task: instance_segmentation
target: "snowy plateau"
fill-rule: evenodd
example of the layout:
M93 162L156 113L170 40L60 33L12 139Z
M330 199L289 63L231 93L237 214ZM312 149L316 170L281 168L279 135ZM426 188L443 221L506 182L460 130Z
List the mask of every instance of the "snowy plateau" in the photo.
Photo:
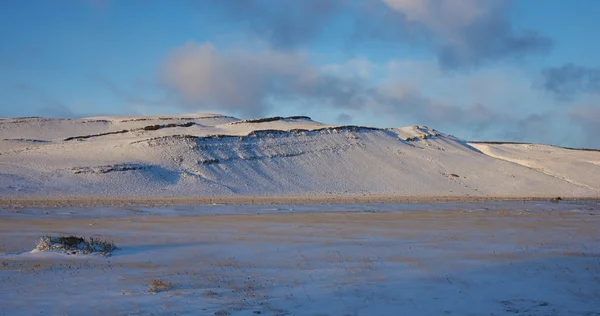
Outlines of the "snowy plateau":
M592 198L600 196L600 151L562 148L547 145L471 142L420 125L400 128L380 128L327 125L303 116L241 120L220 114L193 114L172 116L102 117L71 119L29 117L0 119L0 198L118 197L127 198L166 198L276 196L390 196L413 197L548 197Z

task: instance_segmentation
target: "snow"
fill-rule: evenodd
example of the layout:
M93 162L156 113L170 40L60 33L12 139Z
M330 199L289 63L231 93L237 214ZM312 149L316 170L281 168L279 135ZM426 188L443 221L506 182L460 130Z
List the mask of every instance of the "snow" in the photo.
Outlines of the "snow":
M77 119L15 118L0 119L0 198L127 197L145 198L277 196L313 196L496 197L598 197L600 193L600 152L572 150L549 146L525 145L474 144L424 126L381 129L323 124L304 117L281 118L259 121L241 121L233 117L212 113L201 114L137 117L98 117Z
M0 118L0 203L0 272L0 315L443 315L596 315L600 309L600 152L531 144L472 143L422 125L387 129L323 124L304 117L272 118L245 121L212 112L185 115L108 117L73 119L24 118ZM119 248L109 257L61 251L32 251L41 236L72 235L111 241ZM183 202L201 198L248 198L261 202L253 205L218 203L151 207L162 198ZM27 203L33 198L53 200L56 207L36 208ZM416 198L417 204L381 203L391 197ZM547 201L491 201L503 197L525 199L536 196ZM78 207L76 203L60 205L69 199L92 202L93 208ZM454 198L460 202L426 204L427 200ZM160 281L173 285L158 292L151 288ZM548 201L547 197L588 198L580 200ZM478 197L487 202L465 203L466 197ZM324 204L309 203L323 197L334 197ZM119 208L100 201L123 201Z
M592 190L598 189L600 182L600 162L599 157L600 151L577 150L567 149L552 146L533 144L473 144L473 147L492 157L512 162L535 170L580 187L588 188ZM586 169L588 172L581 172Z
M0 210L0 315L258 315L418 315L595 315L600 309L600 204L596 201L569 201L560 203L532 202L418 204L324 205L314 204L273 206L263 205L198 205L191 208L93 209L49 209ZM97 236L113 240L119 248L109 257L42 252L30 253L37 239L50 231L81 236ZM152 279L172 284L172 288L152 293Z

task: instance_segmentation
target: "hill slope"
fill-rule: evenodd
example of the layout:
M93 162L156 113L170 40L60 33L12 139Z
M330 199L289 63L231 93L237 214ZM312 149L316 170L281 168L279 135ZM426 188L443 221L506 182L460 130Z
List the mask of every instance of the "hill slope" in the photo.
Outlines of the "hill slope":
M101 117L77 119L19 118L0 119L0 197L165 197L351 195L435 196L548 196L591 197L600 196L600 152L571 150L541 145L487 144L473 144L423 126L383 129L365 127L328 125L313 121L309 117L271 118L244 121L218 114L195 114L191 115L156 117Z

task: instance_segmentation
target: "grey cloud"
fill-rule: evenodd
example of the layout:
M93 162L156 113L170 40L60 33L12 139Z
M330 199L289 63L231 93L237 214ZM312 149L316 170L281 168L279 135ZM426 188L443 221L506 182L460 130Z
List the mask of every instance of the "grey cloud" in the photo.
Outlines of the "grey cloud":
M477 65L488 61L505 58L516 57L521 57L531 53L544 53L549 51L552 46L552 42L548 38L542 37L534 33L526 34L516 34L511 31L509 24L502 20L482 21L482 23L477 23L464 30L463 34L465 42L463 47L457 46L450 44L442 44L438 56L441 65L448 68L457 68L472 65Z
M567 64L562 66L547 68L542 71L543 83L543 88L561 98L568 98L580 93L587 93L600 94L600 68L578 66L573 64Z
M428 46L435 50L440 64L446 68L457 68L477 66L482 63L507 58L521 57L533 53L547 52L552 46L551 40L532 31L517 31L508 18L512 0L375 0L316 0L294 1L244 0L226 0L215 2L211 0L210 5L217 5L225 19L242 27L247 26L251 33L269 42L277 49L292 49L307 44L316 39L333 23L334 17L344 15L354 22L354 28L341 35L345 38L349 47L357 47L366 41L377 39L396 42L407 42L415 45ZM205 0L199 7L203 8L209 5Z
M516 31L508 18L508 14L512 1L504 0L383 0L395 13L388 13L379 28L378 35L398 40L405 39L413 43L430 45L436 50L440 64L446 68L457 68L475 66L489 61L522 56L532 53L547 52L552 46L551 40L532 31Z

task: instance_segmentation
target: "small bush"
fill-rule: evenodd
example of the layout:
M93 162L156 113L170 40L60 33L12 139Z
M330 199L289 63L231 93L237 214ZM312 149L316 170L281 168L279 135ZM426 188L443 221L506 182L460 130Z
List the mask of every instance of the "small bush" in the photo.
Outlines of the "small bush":
M108 257L117 248L113 242L108 241L91 237L89 240L82 237L72 236L51 236L47 235L40 238L36 243L36 251L45 251L56 250L65 252L69 254L84 254L99 253Z
M158 279L152 279L150 283L150 288L149 292L155 294L161 292L170 290L172 288L172 284Z

